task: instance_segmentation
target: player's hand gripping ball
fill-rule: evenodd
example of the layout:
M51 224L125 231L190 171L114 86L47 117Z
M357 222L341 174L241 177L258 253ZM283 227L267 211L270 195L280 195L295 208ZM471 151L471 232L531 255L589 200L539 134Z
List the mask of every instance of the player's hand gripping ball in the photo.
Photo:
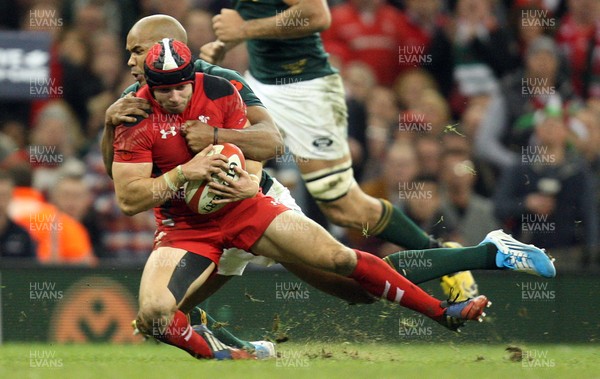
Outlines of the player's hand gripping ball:
M208 191L210 188L205 180L194 180L186 183L184 187L185 197L186 202L193 211L202 214L208 214L217 211L227 204L215 204L214 200L221 199L221 196ZM225 155L228 159L228 167L227 176L232 177L235 182L239 179L238 174L234 171L234 167L237 166L245 170L245 159L241 150L235 145L228 143L224 143L221 145L214 145L213 150L207 154L209 156L218 153ZM215 175L213 175L213 181L226 185L227 184Z

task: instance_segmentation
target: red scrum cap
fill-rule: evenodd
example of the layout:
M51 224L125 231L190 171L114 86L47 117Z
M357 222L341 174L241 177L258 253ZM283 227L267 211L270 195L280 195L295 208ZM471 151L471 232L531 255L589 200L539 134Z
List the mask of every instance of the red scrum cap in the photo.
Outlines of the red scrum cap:
M174 39L164 38L158 43L152 46L148 53L144 63L144 72L146 81L150 88L167 87L193 82L195 75L191 52L189 48L183 43Z

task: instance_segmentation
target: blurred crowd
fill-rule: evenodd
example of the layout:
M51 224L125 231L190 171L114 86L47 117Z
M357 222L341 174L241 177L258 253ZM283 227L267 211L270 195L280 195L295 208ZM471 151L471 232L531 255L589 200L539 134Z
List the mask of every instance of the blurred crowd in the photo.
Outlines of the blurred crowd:
M437 237L470 245L479 243L489 230L502 227L523 241L544 247L573 267L589 267L600 263L599 245L600 111L600 0L351 0L330 2L332 26L321 35L332 64L341 72L345 85L349 115L349 135L356 179L368 194L386 198L400 207L424 229ZM44 263L94 264L107 258L125 262L143 262L153 247L154 222L151 211L127 218L117 209L111 179L106 175L98 146L106 110L134 80L127 66L125 38L129 29L140 17L162 12L180 20L188 32L190 48L197 54L204 43L214 40L210 18L222 8L231 6L227 0L75 0L53 1L18 0L0 5L0 30L30 30L52 34L50 75L61 96L27 101L0 101L0 257L32 257ZM292 189L310 216L324 222L311 204L288 160L278 159L269 164ZM385 254L400 249L370 236L330 227L336 236L356 247ZM243 73L247 67L247 53L242 44L222 64ZM31 22L31 18L50 17L61 22L47 23Z

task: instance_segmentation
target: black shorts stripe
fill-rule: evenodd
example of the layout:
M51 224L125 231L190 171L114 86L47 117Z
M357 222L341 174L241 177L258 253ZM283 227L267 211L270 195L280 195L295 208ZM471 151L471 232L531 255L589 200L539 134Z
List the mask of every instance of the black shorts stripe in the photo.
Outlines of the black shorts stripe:
M178 263L172 275L168 284L168 288L175 298L178 305L182 300L190 286L213 262L209 259L200 255L189 252L185 254Z

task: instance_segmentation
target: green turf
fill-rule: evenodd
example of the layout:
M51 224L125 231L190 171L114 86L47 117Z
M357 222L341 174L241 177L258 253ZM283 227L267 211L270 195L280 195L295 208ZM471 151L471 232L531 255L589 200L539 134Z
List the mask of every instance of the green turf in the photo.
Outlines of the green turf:
M178 349L169 346L148 343L134 346L94 345L8 344L0 347L0 378L140 378L144 379L161 378L215 378L283 378L287 379L300 378L366 378L370 379L389 378L515 378L600 378L600 347L593 345L519 345L524 352L522 361L510 360L510 353L505 351L506 345L461 345L449 343L395 344L353 344L345 343L333 344L321 343L301 344L285 343L278 346L279 358L263 361L197 361Z

